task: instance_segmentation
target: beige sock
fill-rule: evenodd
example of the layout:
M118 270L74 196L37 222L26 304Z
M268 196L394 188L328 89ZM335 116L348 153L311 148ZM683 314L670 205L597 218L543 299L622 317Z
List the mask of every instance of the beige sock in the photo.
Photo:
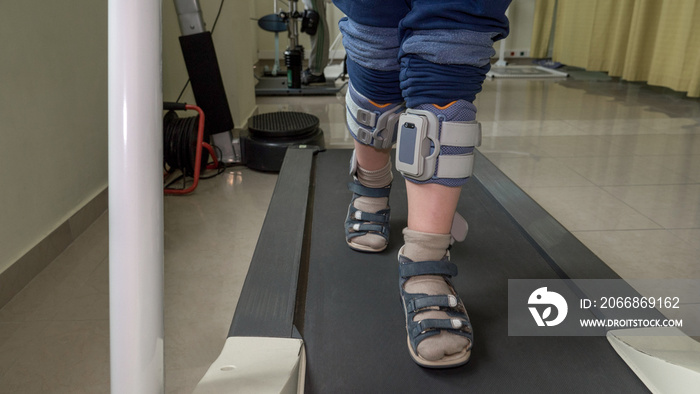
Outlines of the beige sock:
M385 187L391 184L393 178L391 160L383 168L373 171L369 171L362 168L358 165L356 175L359 182L364 186L374 188L380 188ZM388 208L388 197L366 197L362 196L357 198L353 204L355 208L361 211L369 213L375 213L381 210ZM370 233L365 235L353 238L351 242L368 247L372 249L383 249L387 242L381 235Z
M416 231L405 228L403 231L405 244L403 248L402 254L414 261L441 260L450 244L450 234L433 234ZM462 352L469 344L469 340L462 336L452 334L441 330L440 334L427 338L420 342L417 347L418 354L423 358L430 361L436 361L450 355ZM424 275L409 278L403 286L407 293L422 293L430 295L454 294L441 275ZM414 317L414 321L433 318L440 319L451 318L446 313L438 310L433 311L429 310L418 314Z

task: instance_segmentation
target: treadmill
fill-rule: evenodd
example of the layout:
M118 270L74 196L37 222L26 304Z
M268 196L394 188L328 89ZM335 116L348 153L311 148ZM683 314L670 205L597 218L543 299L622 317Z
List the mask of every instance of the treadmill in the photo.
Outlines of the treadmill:
M226 374L248 371L234 386L242 392L269 391L260 387L277 379L279 384L269 392L338 393L464 393L468 392L571 393L640 393L649 391L603 336L508 336L508 279L621 279L608 267L476 150L474 177L463 188L457 209L470 223L466 241L452 245L452 260L460 270L452 282L466 305L475 333L471 359L465 366L448 369L426 369L415 364L408 353L404 317L400 299L397 254L403 242L401 230L407 223L407 205L404 180L396 172L390 199L392 231L388 249L377 254L356 252L346 245L343 226L350 197L347 187L351 150L326 150L301 146L288 149L233 319L225 349L194 392L220 392ZM289 364L277 372L261 373L257 367L270 367L277 362Z

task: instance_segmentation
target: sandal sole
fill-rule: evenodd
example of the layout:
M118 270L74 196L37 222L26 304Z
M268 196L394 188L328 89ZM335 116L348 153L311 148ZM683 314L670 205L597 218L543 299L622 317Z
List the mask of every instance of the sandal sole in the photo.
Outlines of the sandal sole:
M410 355L417 364L423 367L435 369L441 369L458 367L466 364L470 360L471 350L466 350L456 355L448 356L436 361L432 361L424 359L414 352L410 342L410 338L407 334L407 343Z
M374 253L378 253L383 251L387 248L388 244L383 247L384 248L376 249L366 246L352 243L346 240L347 245L352 249L356 251Z

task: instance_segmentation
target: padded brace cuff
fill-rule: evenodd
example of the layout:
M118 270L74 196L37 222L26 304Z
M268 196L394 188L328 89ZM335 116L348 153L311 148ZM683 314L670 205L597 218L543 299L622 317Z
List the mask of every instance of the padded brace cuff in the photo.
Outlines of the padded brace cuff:
M465 154L450 155L442 153L442 147L450 147L472 148L481 145L481 128L479 123L475 121L440 122L438 118L434 113L422 110L409 109L399 118L399 126L396 161L396 168L405 177L419 181L424 181L434 178L440 179L447 178L467 178L472 175L474 158L473 151Z
M357 141L365 145L370 145L378 149L386 149L391 148L395 140L396 129L400 114L404 109L403 104L381 108L377 107L373 108L363 108L356 102L353 96L358 96L358 98L365 102L369 102L369 100L362 96L349 85L346 95L347 125L350 132Z

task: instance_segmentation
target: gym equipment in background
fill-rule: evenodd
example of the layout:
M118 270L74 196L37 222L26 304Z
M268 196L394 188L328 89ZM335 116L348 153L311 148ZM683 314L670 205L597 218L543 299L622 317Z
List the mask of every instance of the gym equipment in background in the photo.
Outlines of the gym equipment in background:
M248 134L242 137L242 150L246 165L250 168L263 171L279 171L282 165L285 154L288 148L296 145L317 147L322 150L324 146L323 132L319 127L319 119L314 115L298 112L274 112L255 115L249 119Z
M298 12L298 0L289 0L289 11L283 11L277 12L277 0L274 0L275 13L264 16L258 20L258 25L261 29L275 33L275 58L273 67L270 72L264 72L263 76L257 77L258 81L255 90L257 96L311 95L334 95L340 91L346 83L344 79L337 83L338 78L329 78L325 84L305 86L301 84L301 74L303 69L304 49L299 43L299 24L301 23L301 31L313 36L318 26L318 14L314 11L307 10ZM288 31L289 44L284 53L284 60L286 68L286 75L280 75L279 64L279 33L286 30Z
M208 141L210 136L213 143L221 149L221 161L225 163L233 163L240 160L233 148L232 132L234 125L220 71L211 33L206 30L198 0L174 0L178 16L180 29L182 34L179 39L189 78L197 105L206 113L207 119L204 132L204 139Z
M568 74L564 72L541 66L529 65L509 65L505 59L507 37L505 38L499 43L499 58L486 75L487 78L563 78L567 78ZM508 15L509 7L506 11L506 18Z
M255 115L249 121L249 129L241 132L240 138L233 138L232 131L234 126L216 55L211 33L206 30L198 0L174 0L182 34L180 42L196 102L207 117L207 121L204 126L203 145L211 137L214 146L221 151L218 159L225 164L244 164L256 170L276 172L280 169L287 147L297 145L314 145L322 149L324 145L322 130L318 128L319 120L313 115L297 112L278 112ZM303 49L298 45L297 20L307 18L303 28L312 32L314 28L313 17L308 13L299 13L296 9L297 0L290 2L290 12L265 16L258 23L273 31L281 31L282 27L290 29L290 47L285 53L288 77L279 77L291 81L289 85L301 87L300 79L303 55ZM164 121L171 121L166 114ZM206 166L206 158L202 161Z

